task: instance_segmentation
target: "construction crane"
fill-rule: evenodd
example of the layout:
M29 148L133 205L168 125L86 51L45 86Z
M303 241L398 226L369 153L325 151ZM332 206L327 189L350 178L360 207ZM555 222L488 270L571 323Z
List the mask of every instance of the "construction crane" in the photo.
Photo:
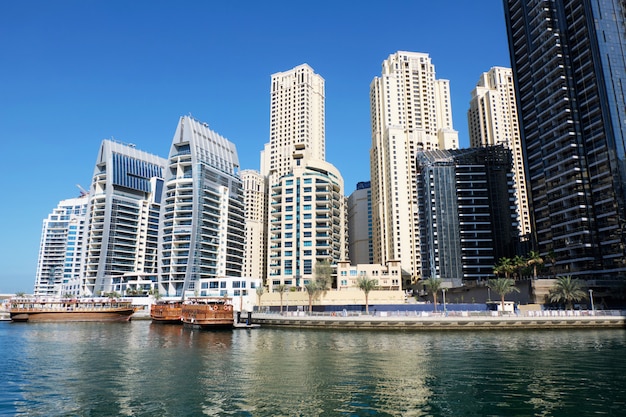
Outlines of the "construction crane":
M89 192L83 188L80 184L76 184L80 191L80 197L84 197L89 195Z

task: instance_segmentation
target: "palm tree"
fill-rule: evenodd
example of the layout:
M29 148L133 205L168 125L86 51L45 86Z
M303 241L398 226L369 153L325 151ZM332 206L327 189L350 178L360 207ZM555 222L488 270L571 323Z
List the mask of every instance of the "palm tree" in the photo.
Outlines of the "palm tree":
M433 295L434 311L437 312L437 294L440 289L441 289L442 285L442 280L438 278L433 277L429 277L424 284Z
M490 279L487 284L489 288L493 290L499 294L501 298L501 311L505 312L504 311L504 303L506 295L512 292L521 292L515 285L515 281L510 278L498 278L496 279Z
M521 279L522 275L522 268L528 265L526 261L522 256L518 255L516 255L512 260L513 267L513 271L517 273L517 279Z
M261 298L264 293L264 288L262 285L256 288L257 301L258 309L260 312L261 308Z
M366 276L362 276L357 279L356 284L358 288L364 292L365 298L366 314L369 314L369 304L368 300L369 292L375 289L378 283L376 279Z
M317 261L315 268L315 280L319 290L323 292L329 289L332 285L332 280L333 268L328 260Z
M498 260L497 264L496 264L493 269L495 275L499 275L503 274L507 279L509 278L511 273L515 271L515 267L511 258L503 257Z
M540 255L539 252L535 251L530 251L527 258L526 263L528 266L532 267L533 271L533 279L537 280L537 273L538 267L544 263L544 261Z
M570 276L559 276L556 283L550 291L549 297L551 302L564 303L566 304L566 309L572 309L573 302L579 301L587 297L586 293L582 288L579 280L574 279Z
M312 310L312 303L313 299L317 297L317 296L321 290L317 282L315 281L310 281L304 285L305 289L306 289L309 300L309 314L311 314Z
M280 312L282 315L283 311L283 296L284 294L287 290L287 286L284 284L279 284L281 285L277 285L275 288L276 291L279 292L280 298Z

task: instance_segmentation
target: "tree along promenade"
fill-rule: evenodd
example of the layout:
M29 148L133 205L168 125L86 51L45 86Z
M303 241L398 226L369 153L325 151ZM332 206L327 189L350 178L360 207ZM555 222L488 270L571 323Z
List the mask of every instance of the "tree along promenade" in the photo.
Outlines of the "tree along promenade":
M301 311L277 313L268 313L258 312L252 313L252 323L261 325L262 327L285 326L297 328L375 329L390 330L508 330L537 329L575 329L626 328L626 311L616 310L588 311L584 310L547 310L510 313L491 312L396 312L390 311L367 314L361 312L311 313Z

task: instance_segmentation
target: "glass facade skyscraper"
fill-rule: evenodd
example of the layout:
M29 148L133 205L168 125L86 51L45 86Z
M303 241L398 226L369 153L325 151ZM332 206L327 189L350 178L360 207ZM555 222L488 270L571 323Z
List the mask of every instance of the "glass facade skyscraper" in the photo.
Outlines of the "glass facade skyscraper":
M420 231L422 266L422 279L437 278L446 281L449 286L459 287L466 281L484 281L493 277L493 266L498 258L514 256L518 233L516 226L515 193L513 179L511 151L500 145L458 150L440 150L417 152L417 191L420 210L424 214L420 219Z
M592 280L587 284L599 286L625 274L626 220L626 103L625 99L626 79L626 2L614 0L504 0L504 4L511 59L516 87L523 145L532 210L536 248L554 273Z

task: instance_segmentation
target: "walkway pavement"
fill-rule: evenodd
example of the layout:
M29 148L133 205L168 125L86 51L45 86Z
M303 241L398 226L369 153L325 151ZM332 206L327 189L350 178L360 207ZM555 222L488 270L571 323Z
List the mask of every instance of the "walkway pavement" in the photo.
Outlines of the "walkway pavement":
M523 314L494 315L482 313L460 312L444 314L405 312L387 314L379 312L375 315L358 314L350 315L307 315L303 312L277 313L253 313L252 322L262 327L271 326L287 326L299 328L330 328L426 330L475 330L508 329L585 328L626 328L626 311L602 311L590 312L568 311L536 311Z

